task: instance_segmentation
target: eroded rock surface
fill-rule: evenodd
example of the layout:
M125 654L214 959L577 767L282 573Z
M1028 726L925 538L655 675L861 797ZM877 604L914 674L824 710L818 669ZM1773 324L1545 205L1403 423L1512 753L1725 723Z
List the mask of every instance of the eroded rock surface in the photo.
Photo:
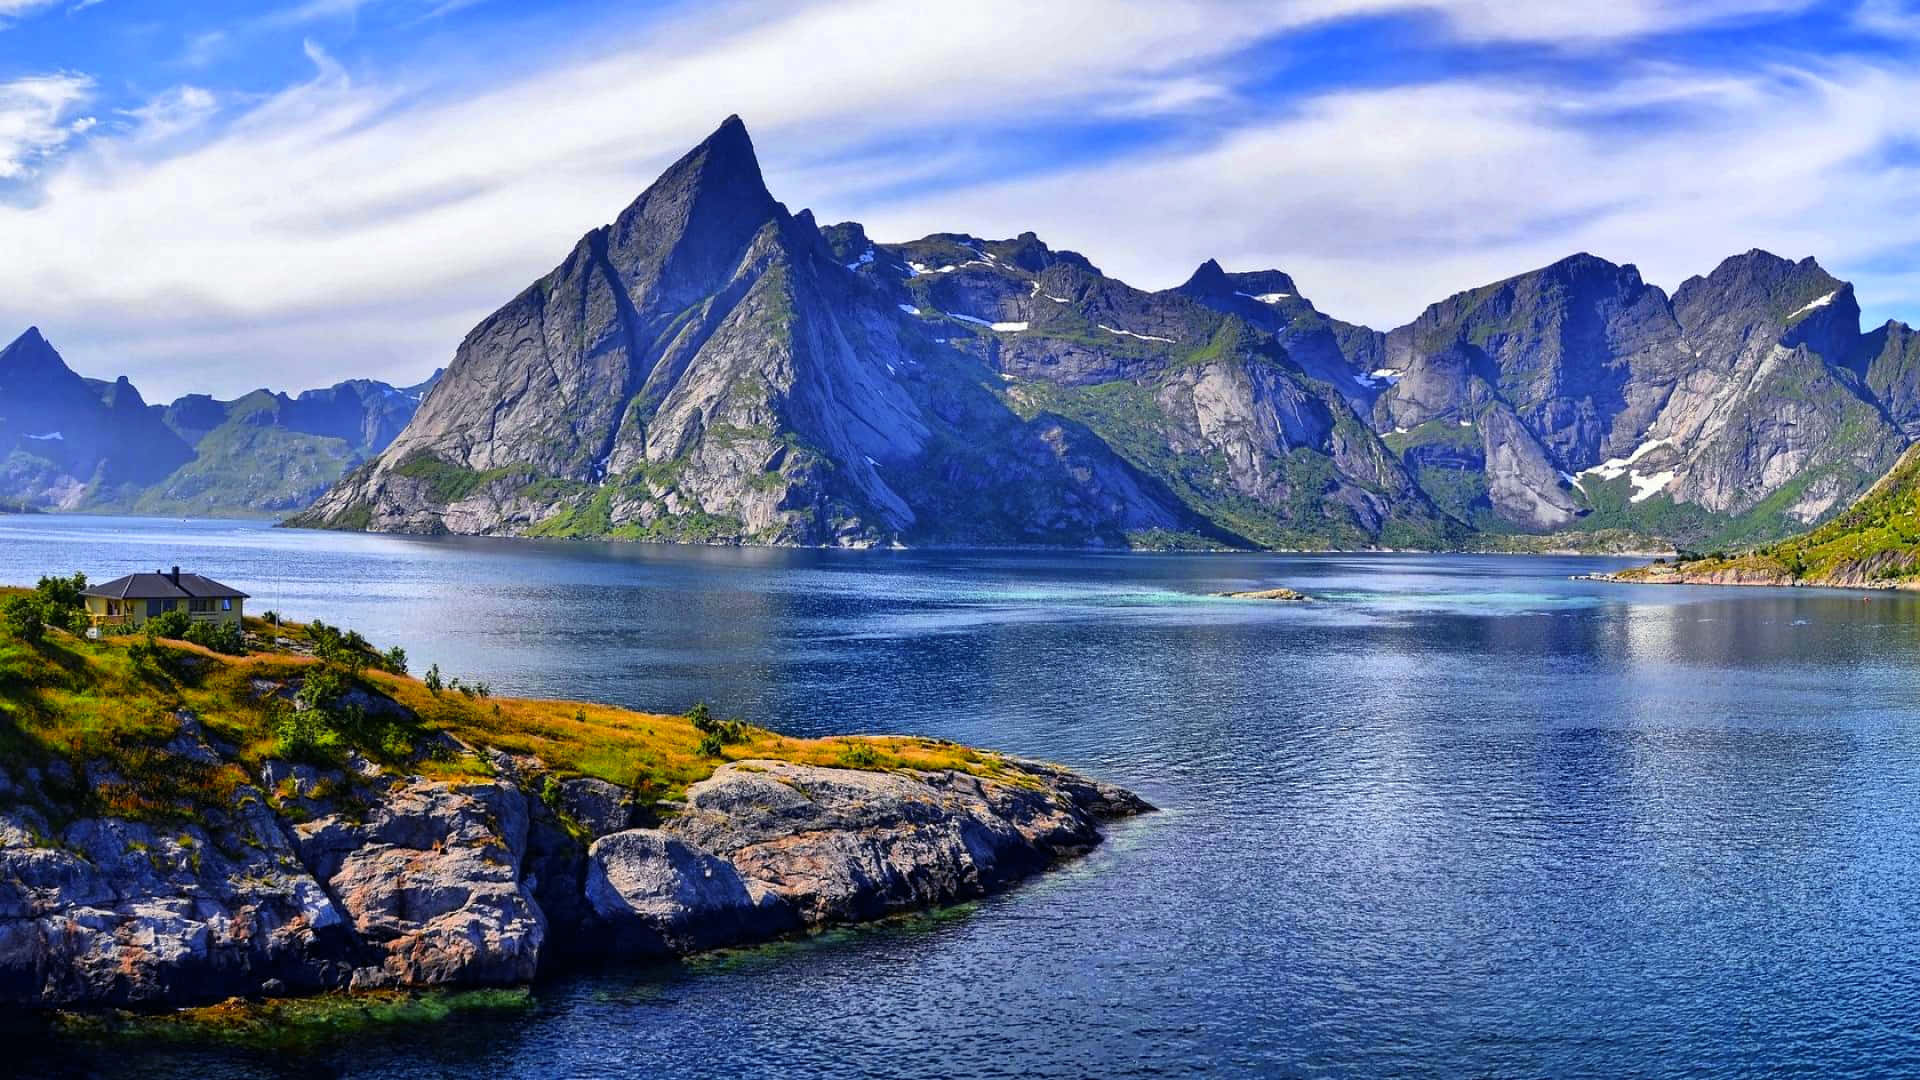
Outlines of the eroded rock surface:
M654 827L630 828L634 813L623 789L599 781L549 780L537 759L512 758L492 778L458 782L385 774L362 759L335 771L270 761L256 784L239 784L228 807L183 823L103 815L51 823L48 793L119 781L117 777L0 770L0 1003L35 1006L172 1005L247 995L365 988L512 984L530 980L542 964L578 957L651 959L979 896L1099 843L1098 821L1147 809L1135 796L1049 766L1015 763L1003 779L956 773L886 773L755 761L728 764L690 790L683 810ZM232 750L207 741L191 715L180 715L179 758L213 768Z

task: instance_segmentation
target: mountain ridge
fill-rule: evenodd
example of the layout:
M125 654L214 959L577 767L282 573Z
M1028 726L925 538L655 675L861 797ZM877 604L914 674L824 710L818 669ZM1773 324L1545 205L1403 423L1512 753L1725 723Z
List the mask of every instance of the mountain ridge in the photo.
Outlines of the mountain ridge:
M417 402L438 376L412 387L398 388L372 380L352 380L293 396L263 388L226 402L205 394L187 394L166 405L148 404L126 376L112 381L85 378L73 372L37 327L31 327L0 353L0 496L19 508L205 516L278 516L307 506L353 465L384 448L403 429Z
M1584 253L1437 301L1408 324L1384 332L1325 316L1281 269L1233 273L1208 259L1180 286L1148 293L1106 276L1082 254L1052 249L1031 232L1001 241L945 232L902 243L875 243L855 221L820 227L807 210L792 214L767 191L744 124L732 116L607 225L586 233L565 261L469 333L439 387L394 444L290 523L333 527L771 544L1334 547L1456 547L1503 535L1631 531L1676 542L1782 534L1818 521L1866 488L1920 431L1920 349L1902 323L1863 335L1851 288L1818 266L1749 250L1665 293L1633 268Z

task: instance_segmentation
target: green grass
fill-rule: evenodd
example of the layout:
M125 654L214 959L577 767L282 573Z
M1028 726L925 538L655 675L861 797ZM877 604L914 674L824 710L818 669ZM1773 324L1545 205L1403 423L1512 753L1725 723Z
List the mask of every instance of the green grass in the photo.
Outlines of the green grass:
M101 814L143 821L189 821L232 804L239 787L255 782L261 763L276 754L276 725L289 714L284 694L316 670L319 660L283 650L228 657L182 642L161 642L154 658L142 659L140 638L124 637L92 642L52 629L39 644L28 644L0 628L0 759L11 765L66 763L71 783L47 782L55 819ZM430 689L418 679L370 669L357 676L360 685L405 707L417 717L409 748L367 744L357 748L391 769L448 778L488 774L484 757L422 754L439 732L466 743L539 756L556 776L591 776L633 789L650 799L677 797L725 760L760 758L877 769L957 769L991 775L1012 775L999 757L940 741L896 736L795 739L752 727L718 754L702 753L701 734L685 716L638 712L587 702L504 698ZM212 736L234 748L217 763L195 763L167 750L183 710L194 713ZM273 628L249 618L254 635L307 642L306 628L295 623Z

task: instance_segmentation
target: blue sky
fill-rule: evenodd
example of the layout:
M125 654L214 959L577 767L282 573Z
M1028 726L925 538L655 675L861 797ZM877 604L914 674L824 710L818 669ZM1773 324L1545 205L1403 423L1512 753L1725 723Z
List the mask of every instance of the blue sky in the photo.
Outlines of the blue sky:
M580 233L612 218L662 167L732 112L745 117L776 195L827 220L859 219L881 240L952 229L999 237L1030 229L1144 288L1174 285L1208 256L1234 269L1284 268L1326 312L1387 328L1445 295L1586 250L1639 268L1666 289L1752 246L1820 261L1855 284L1869 321L1920 318L1920 8L1900 0L1527 0L1165 0L626 4L489 0L259 0L193 4L128 0L0 0L0 340L35 322L86 375L130 374L152 400L196 389L230 395L261 385L295 389L362 375L410 382L448 360L466 329L564 256Z

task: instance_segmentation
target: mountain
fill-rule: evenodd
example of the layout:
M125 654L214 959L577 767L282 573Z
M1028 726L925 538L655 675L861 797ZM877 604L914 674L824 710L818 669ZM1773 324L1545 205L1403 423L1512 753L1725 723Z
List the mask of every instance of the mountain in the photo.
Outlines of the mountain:
M588 233L558 267L473 329L405 431L292 524L381 530L812 545L1050 544L1076 546L1447 547L1541 534L1655 538L1690 545L1766 540L1822 520L1863 492L1920 432L1920 345L1900 323L1862 334L1852 288L1815 264L1748 251L1667 295L1627 266L1584 254L1435 303L1409 324L1383 333L1322 314L1279 269L1235 274L1208 260L1176 289L1142 292L1028 233L999 242L948 232L901 244L874 243L856 222L820 227L807 210L793 215L767 191L745 127L732 117L608 225Z
M124 377L112 384L75 375L37 329L29 330L0 354L0 448L8 453L0 467L0 496L25 507L208 516L291 512L309 504L355 465L383 449L400 433L433 380L403 390L370 380L355 380L294 397L260 390L233 401L218 401L207 395L188 395L165 407L148 405Z
M1797 263L1752 250L1682 284L1672 298L1641 280L1637 270L1585 255L1447 299L1386 336L1384 377L1392 382L1374 404L1373 421L1444 508L1481 528L1538 531L1624 527L1685 542L1778 535L1803 527L1851 500L1887 469L1912 437L1916 370L1909 332L1895 325L1863 337L1851 286L1830 276L1811 258ZM1432 474L1452 470L1451 490Z
M161 421L124 378L112 384L91 385L69 369L37 328L31 328L0 352L0 456L0 493L25 505L72 509L94 495L121 496L157 481L193 457L191 447Z
M1908 450L1894 468L1846 511L1808 533L1743 554L1685 555L1671 563L1665 561L1609 575L1610 580L1651 584L1802 585L1866 588L1920 588L1920 445Z
M732 117L606 226L587 233L559 266L473 330L405 433L293 523L392 531L484 533L794 544L1046 544L1119 546L1144 542L1293 546L1443 543L1460 528L1434 508L1341 392L1309 374L1245 317L1176 290L1147 294L1106 277L1081 255L1050 249L1030 234L997 243L949 233L902 245L874 245L854 223L821 229L806 210L792 215L766 191L745 126Z

